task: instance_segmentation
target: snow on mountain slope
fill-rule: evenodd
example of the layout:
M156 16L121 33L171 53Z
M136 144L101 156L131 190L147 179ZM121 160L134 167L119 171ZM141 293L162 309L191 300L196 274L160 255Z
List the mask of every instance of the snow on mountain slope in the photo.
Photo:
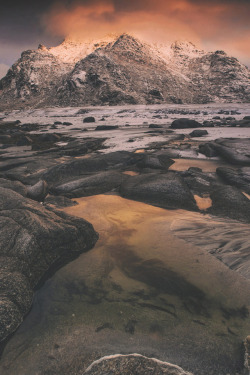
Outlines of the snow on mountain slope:
M21 57L11 68L6 75L0 82L0 108L13 107L13 102L15 107L58 105L65 106L121 104L181 103L232 102L250 102L250 73L248 68L243 65L236 59L227 55L223 51L219 51L207 53L189 42L176 42L171 45L157 44L151 45L127 34L111 35L101 40L84 42L67 39L59 46L48 49L40 45L37 51L25 51Z
M149 45L142 42L126 34L120 36L118 39L97 50L78 63L59 89L59 101L62 106L67 104L74 105L80 102L88 104L113 104L126 103L130 104L143 103L156 103L165 101L170 102L192 102L192 88L190 85L190 80L181 73L170 68L164 58ZM78 79L83 71L84 73L84 80Z
M99 40L95 40L91 39L87 41L76 40L71 38L66 38L63 43L58 46L49 48L48 51L57 58L61 61L65 63L74 64L96 50L97 48L104 47L109 43L117 39L117 35L110 34L104 38Z

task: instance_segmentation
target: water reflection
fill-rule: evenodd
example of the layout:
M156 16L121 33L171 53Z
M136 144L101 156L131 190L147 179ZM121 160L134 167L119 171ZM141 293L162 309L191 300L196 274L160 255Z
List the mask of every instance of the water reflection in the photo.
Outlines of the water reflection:
M177 364L197 374L234 374L242 368L241 342L249 331L249 325L247 305L249 305L249 282L236 273L230 270L221 262L200 247L196 247L175 236L171 228L173 221L183 218L189 220L206 220L205 216L180 210L170 211L127 200L115 195L101 195L77 199L80 205L64 209L67 213L82 217L93 223L101 238L95 248L60 270L44 286L36 295L32 311L7 346L1 362L2 369L6 375L15 374L70 374L81 373L92 361L100 356L120 352L125 353L138 352Z

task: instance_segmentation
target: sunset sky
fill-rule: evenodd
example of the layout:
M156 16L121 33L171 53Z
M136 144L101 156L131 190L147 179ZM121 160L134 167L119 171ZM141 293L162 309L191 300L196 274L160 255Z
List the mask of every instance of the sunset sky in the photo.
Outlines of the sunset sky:
M129 32L148 41L170 42L176 40L188 40L209 51L221 49L238 58L242 62L250 67L250 0L75 0L56 1L46 0L39 2L28 0L19 1L9 0L4 4L0 4L0 77L4 74L7 68L20 57L20 53L24 50L37 48L38 44L42 43L49 47L59 44L65 36L69 36L86 39L103 37L106 33L118 33Z

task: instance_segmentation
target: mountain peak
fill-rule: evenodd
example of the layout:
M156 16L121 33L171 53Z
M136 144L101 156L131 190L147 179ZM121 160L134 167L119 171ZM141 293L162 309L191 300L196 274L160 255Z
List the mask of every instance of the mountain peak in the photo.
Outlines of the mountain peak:
M198 103L239 101L250 102L250 71L235 59L228 56L221 51L207 53L196 47L192 42L184 41L177 41L173 43L156 44L149 44L128 33L107 35L97 40L83 40L70 37L65 39L59 46L50 48L39 45L38 50L24 52L21 57L12 67L4 78L0 82L0 105L12 106L14 97L16 105L25 106L32 104L41 106L46 104L73 105L128 104L173 103Z
M176 42L172 43L171 48L174 52L174 53L179 54L194 55L200 55L205 53L205 51L197 48L194 43L193 43L189 41L174 41Z

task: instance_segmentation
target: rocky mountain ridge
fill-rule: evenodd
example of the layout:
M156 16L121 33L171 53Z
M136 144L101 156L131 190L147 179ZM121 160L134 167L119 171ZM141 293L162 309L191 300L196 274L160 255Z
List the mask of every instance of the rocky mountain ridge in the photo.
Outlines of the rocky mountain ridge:
M6 76L0 80L0 108L40 107L55 105L64 106L133 104L184 103L233 102L250 102L250 71L235 58L228 56L224 51L206 52L197 48L191 42L176 42L171 45L150 45L126 33L119 36L110 36L99 41L81 42L68 39L58 46L50 48L40 45L37 50L23 52L20 59L10 68Z

